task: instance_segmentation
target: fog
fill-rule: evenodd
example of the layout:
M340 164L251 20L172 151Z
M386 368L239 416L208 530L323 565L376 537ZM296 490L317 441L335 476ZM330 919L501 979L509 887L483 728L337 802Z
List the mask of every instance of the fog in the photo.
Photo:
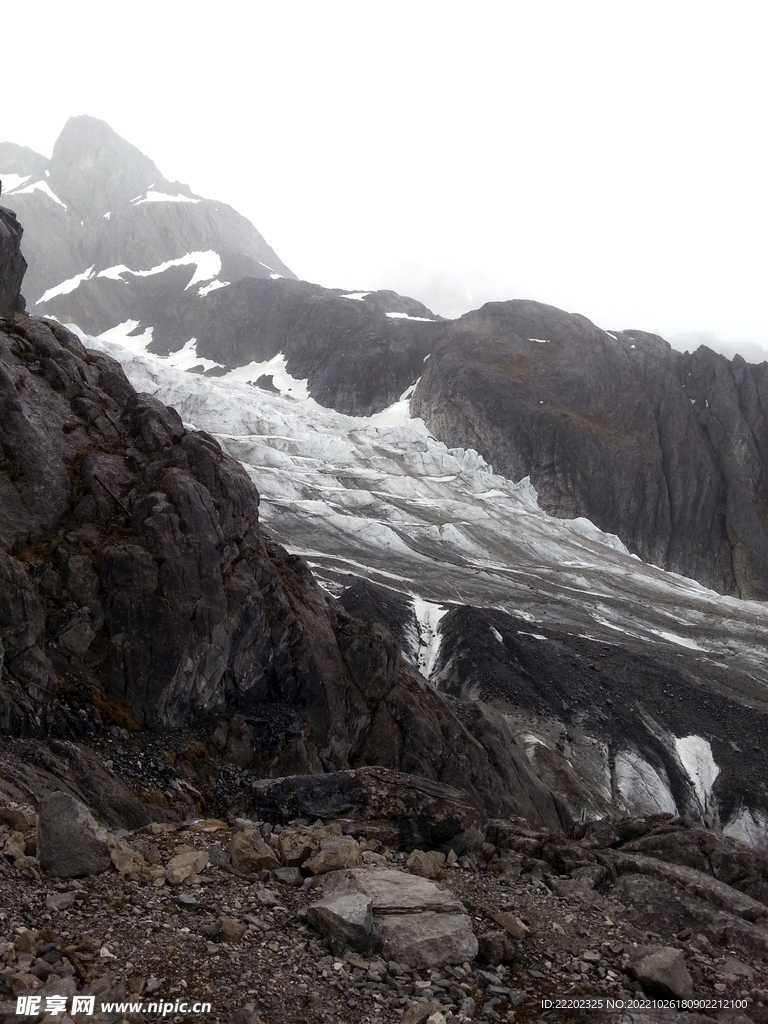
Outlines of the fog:
M249 218L297 275L328 286L393 289L413 295L444 316L455 316L488 300L529 297L584 314L606 329L638 328L677 338L703 332L726 350L768 354L768 308L762 298L768 273L768 194L765 186L768 67L763 51L768 8L758 4L645 3L643 7L605 3L418 4L269 4L133 3L129 7L75 2L16 7L2 14L3 37L11 40L25 88L7 89L0 114L0 136L48 155L67 117L83 112L102 119L153 159L167 177L188 182L196 192L228 202Z

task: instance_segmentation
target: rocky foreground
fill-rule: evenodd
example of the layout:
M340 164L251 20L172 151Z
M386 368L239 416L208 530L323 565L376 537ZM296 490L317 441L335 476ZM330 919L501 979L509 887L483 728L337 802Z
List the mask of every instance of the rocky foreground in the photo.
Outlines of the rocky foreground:
M0 1002L4 1021L16 1020L16 999L30 995L42 998L33 1020L72 1020L44 1013L47 997L95 996L95 1015L74 1014L74 1020L183 1020L182 1001L211 1003L209 1019L240 1024L294 1024L329 1021L399 1024L556 1020L619 1019L606 1000L624 1001L623 1021L665 1019L638 1008L644 999L708 1001L708 1019L768 1022L768 858L676 818L630 819L577 826L572 837L504 819L467 824L472 812L448 787L426 787L380 768L356 773L259 781L236 789L228 819L191 817L182 822L155 821L135 830L102 827L70 793L49 793L35 807L8 800L0 809ZM129 755L131 747L110 739L104 752L109 773ZM545 1010L542 1000L558 996L604 1009ZM290 813L335 804L340 811L319 821ZM403 837L406 819L419 826L420 844ZM675 1019L690 1024L704 1018L688 1011ZM198 743L175 761L200 757ZM135 1005L101 1012L105 1002ZM166 1005L164 1015L149 1008L157 1000Z

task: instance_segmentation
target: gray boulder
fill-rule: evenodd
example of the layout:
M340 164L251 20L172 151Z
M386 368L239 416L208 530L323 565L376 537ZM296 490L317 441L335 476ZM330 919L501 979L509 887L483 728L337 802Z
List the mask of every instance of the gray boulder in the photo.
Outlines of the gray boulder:
M478 950L478 943L473 933L470 919L463 905L452 893L442 890L426 879L391 869L354 869L328 874L325 883L326 896L318 905L323 908L338 906L335 901L353 894L361 895L369 901L372 914L375 946L385 958L419 967L434 967L473 960ZM328 912L324 910L323 922L330 939L341 938L343 931L336 931ZM360 913L363 904L354 903Z
M55 792L44 798L41 803L38 819L37 850L41 868L48 876L69 878L93 875L107 870L111 865L111 856L106 833L98 825L86 806L70 795L62 792Z
M687 969L683 952L675 947L661 947L647 954L630 966L631 971L643 987L647 994L657 992L663 995L678 998L690 997L693 993L693 981Z

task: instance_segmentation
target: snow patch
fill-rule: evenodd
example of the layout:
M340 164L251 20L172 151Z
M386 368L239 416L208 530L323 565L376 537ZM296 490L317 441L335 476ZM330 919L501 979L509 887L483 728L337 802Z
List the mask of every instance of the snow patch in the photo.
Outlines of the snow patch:
M662 768L659 772L636 751L626 750L617 754L614 764L613 775L615 787L627 811L634 815L661 813L675 814L677 810L666 773Z
M413 321L432 322L436 322L431 318L414 316L401 312L389 312L385 315L390 318L401 319L405 319ZM343 296L347 298L351 296Z
M106 219L110 219L111 215L111 211L109 211L104 214L103 213L103 218Z
M35 191L41 191L65 210L67 210L67 205L61 201L61 199L55 195L45 181L37 181L30 185L16 190L15 195L27 193L31 193Z
M693 785L702 812L705 816L711 804L713 785L720 771L719 767L714 760L710 744L707 740L697 735L690 735L685 737L675 739L675 749L680 760Z
M550 343L549 339L529 338L528 337L528 341L542 344L546 344Z
M196 204L201 200L178 194L173 195L149 190L143 198L139 198L132 201L132 205L136 206L151 202L180 202Z
M275 387L281 395L315 405L309 394L308 379L299 379L292 376L286 369L287 358L281 353L267 361L259 362L252 362L242 367L237 367L217 379L254 385L261 376L271 376Z
M490 627L491 632L497 641L503 645L504 641L502 635L495 627L491 626Z
M160 274L173 267L191 265L196 265L196 271L184 290L187 290L196 284L216 278L221 270L221 258L214 250L190 252L183 256L166 261L148 270L135 271L123 265L118 265L101 270L96 276L111 279L124 281L124 275L129 274L135 277L146 277Z
M665 630L651 629L652 632L666 640L677 645L688 649L700 651L704 651L707 649L702 647L693 640Z
M75 290L82 281L89 280L93 275L94 265L79 274L73 277L48 290L36 301L36 305L48 301L57 296L67 294Z
M419 671L429 680L436 664L443 636L439 632L439 623L448 610L445 606L433 603L414 596L412 600L415 615L417 620L419 637L418 664Z
M362 301L371 293L369 292L356 292L342 295L341 297L346 299Z
M738 811L723 828L724 835L742 842L754 848L768 851L768 816L759 811L752 811L741 805Z
M31 175L24 176L12 173L4 173L0 172L0 180L2 182L4 193L9 193L23 186L29 179Z
M127 320L104 332L98 336L98 340L109 343L118 343L132 353L141 354L145 352L152 340L153 334L153 327L148 327L140 334L131 334L140 327L140 322L135 320ZM78 330L74 333L81 334Z
M181 370L188 370L193 367L202 365L205 370L220 366L218 363L207 358L198 356L196 349L196 338L192 337L181 349L171 354L166 358L168 365Z
M203 297L213 291L221 288L229 286L231 282L223 281L217 279L205 286L200 287L197 295Z

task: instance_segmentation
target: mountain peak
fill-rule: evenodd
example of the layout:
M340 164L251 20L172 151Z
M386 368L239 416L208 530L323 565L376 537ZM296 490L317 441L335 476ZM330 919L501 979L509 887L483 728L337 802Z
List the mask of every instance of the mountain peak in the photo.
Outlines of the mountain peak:
M105 213L143 193L153 184L164 183L165 179L155 164L136 147L122 138L105 122L87 115L71 117L65 125L54 146L51 164L51 183L55 192L85 220L97 221Z

